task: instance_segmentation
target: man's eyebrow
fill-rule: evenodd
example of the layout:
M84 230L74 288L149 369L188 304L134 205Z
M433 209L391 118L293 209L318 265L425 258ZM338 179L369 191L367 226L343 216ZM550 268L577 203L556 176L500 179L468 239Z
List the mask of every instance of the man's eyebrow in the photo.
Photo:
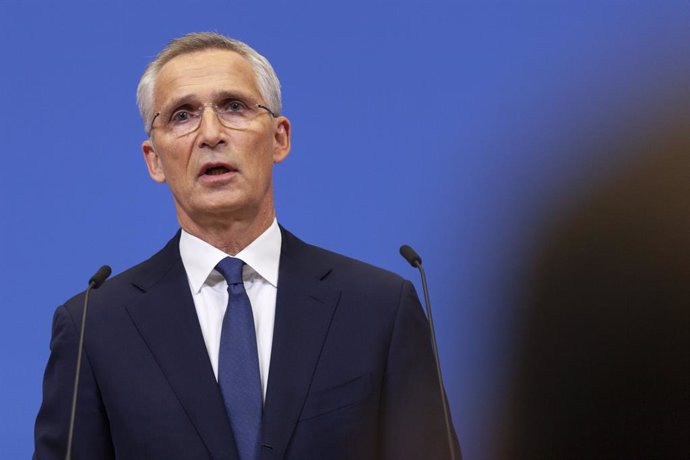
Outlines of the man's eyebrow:
M220 101L230 99L238 99L246 101L253 99L246 93L241 91L233 90L222 90L213 93L213 101Z
M187 95L178 96L173 98L169 101L163 105L161 112L166 112L174 109L183 105L191 104L197 98L192 94L185 94Z
M162 112L166 112L181 106L191 104L200 104L200 103L196 95L192 94L187 94L175 97L163 106ZM229 99L237 99L245 101L252 100L252 98L245 92L234 90L221 90L213 93L212 98L213 102L223 101Z

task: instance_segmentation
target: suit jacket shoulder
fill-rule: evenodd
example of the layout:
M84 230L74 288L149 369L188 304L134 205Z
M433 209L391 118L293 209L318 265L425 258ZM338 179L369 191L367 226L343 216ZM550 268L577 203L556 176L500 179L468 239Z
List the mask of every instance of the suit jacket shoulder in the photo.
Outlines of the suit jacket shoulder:
M101 299L106 299L110 301L127 296L129 292L140 293L147 290L172 270L177 263L181 263L179 252L179 244L180 232L178 231L174 237L166 243L164 247L147 259L108 279L99 289L92 291L89 311L101 308ZM83 306L85 291L82 291L66 301L63 305L73 314L80 314ZM114 308L113 304L109 303L108 308Z
M406 280L397 274L370 264L326 249L306 243L281 227L283 238L281 261L291 259L290 268L302 270L306 272L312 272L321 279L333 277L335 282L350 289L370 287L383 290L400 290L402 285Z

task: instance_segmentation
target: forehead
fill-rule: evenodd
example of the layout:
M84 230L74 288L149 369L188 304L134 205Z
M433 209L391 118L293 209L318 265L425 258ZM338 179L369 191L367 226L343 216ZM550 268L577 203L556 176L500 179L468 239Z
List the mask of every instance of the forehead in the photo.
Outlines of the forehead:
M230 92L242 94L259 99L260 95L252 68L246 59L233 51L212 49L180 55L167 62L161 69L156 80L154 91L154 104L159 107L174 98L189 97L204 99L220 92Z

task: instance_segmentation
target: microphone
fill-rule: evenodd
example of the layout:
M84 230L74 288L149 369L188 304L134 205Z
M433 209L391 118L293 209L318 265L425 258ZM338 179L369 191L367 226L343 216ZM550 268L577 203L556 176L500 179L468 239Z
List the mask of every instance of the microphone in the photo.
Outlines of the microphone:
M414 249L407 245L402 245L400 248L400 253L408 262L414 268L421 267L422 262L421 258Z
M439 388L443 407L444 419L447 435L448 448L452 460L456 459L453 437L451 428L449 410L447 404L447 400L443 383L436 340L434 324L430 304L426 277L421 258L414 249L407 245L400 246L400 253L411 266L418 269L421 275L424 296L427 315L429 322L430 336L436 370L439 384Z
M110 275L112 271L111 267L107 265L103 265L89 280L88 288L85 293L84 305L81 322L80 335L74 384L68 435L67 450L65 460L71 460L71 455L77 399L81 364L83 352L83 346L87 313L89 294L92 289L96 289L100 287Z
M112 271L111 267L107 265L103 265L89 280L89 287L96 289L100 287L110 275Z

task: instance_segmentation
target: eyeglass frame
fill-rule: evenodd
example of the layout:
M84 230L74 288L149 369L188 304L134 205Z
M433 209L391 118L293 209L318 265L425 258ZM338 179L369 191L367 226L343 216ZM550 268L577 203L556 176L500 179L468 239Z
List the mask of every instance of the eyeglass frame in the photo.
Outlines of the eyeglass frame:
M221 120L223 120L218 113L219 106L214 102L209 102L199 105L197 110L200 110L203 117L203 109L210 106L213 110L217 117ZM279 116L269 108L261 104L253 104L253 106L257 108L263 109L275 119ZM158 116L162 114L162 112L155 112L151 121L149 129L146 135L150 136L154 128L153 124ZM195 128L184 134L182 136L189 134L197 130L201 125L201 119L200 117L199 125ZM220 123L227 127L222 121Z

